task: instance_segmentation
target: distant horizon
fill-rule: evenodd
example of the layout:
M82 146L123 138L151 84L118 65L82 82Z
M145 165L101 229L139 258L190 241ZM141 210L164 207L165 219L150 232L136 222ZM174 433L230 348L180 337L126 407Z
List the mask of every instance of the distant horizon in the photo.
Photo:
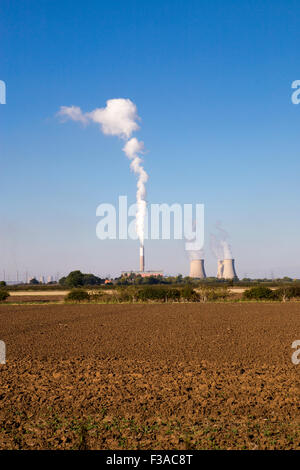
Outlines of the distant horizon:
M32 278L38 281L40 285L45 285L58 284L60 279L64 277L74 270L71 270L58 278L54 276L52 281L47 281L47 277L43 276L45 277L44 283L40 281L41 276L35 276L29 277L27 281L25 280L7 280L2 279L2 281L5 281L7 285L29 285ZM272 277L274 278L266 277L238 277L234 282L242 281L248 279L253 280L276 281L280 280L284 280L285 278L292 279L292 281L300 281L300 278L285 275L281 277ZM92 272L87 272L79 270L84 274L92 274L102 279L109 279L114 280L120 278L122 274L115 276L103 276L99 274ZM230 282L230 279L218 279L217 276L207 275L205 279L195 278L193 279L197 281L202 281L206 279L215 279L222 282ZM181 276L185 278L191 277L180 273L174 274L167 274L163 273L161 277L165 278ZM138 272L133 270L131 271L126 271L129 273L136 274L137 276ZM156 273L159 271L147 271L146 269L145 273L149 273L151 272Z

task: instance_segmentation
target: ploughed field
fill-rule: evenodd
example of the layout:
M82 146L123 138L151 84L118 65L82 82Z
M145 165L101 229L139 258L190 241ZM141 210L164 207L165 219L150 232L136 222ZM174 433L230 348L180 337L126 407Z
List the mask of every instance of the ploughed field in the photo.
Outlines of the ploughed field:
M7 350L6 365L0 365L0 449L300 449L300 389L299 384L300 366L292 363L292 342L300 338L300 307L298 303L280 303L139 304L107 305L0 305L0 340L5 341Z

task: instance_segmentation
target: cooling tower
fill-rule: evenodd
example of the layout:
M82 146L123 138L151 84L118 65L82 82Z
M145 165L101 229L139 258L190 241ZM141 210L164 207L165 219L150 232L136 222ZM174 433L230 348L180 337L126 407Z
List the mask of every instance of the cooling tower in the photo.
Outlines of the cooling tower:
M144 272L145 265L144 258L144 246L140 246L140 271L143 272Z
M219 279L223 278L224 262L223 260L218 260L218 261L217 278Z
M204 265L204 260L202 259L198 259L200 260L191 260L190 265L190 277L194 278L198 278L202 279L207 277L206 276Z
M236 271L235 273L234 259L225 259L223 262L223 267L224 265L223 272L223 276L221 276L225 279L232 279L237 278Z

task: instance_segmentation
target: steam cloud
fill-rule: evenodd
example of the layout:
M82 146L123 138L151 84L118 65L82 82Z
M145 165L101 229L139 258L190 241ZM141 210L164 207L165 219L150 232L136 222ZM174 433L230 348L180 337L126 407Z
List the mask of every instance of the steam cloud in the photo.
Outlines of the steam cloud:
M188 252L188 256L190 261L195 260L199 260L204 259L204 250L202 249L203 250L195 251L189 250Z
M210 234L210 247L213 254L217 260L223 260L224 258L223 252L221 244L216 235L212 234Z
M219 260L229 259L233 259L232 251L231 246L228 241L229 237L228 233L221 227L221 223L217 221L216 228L218 232L218 237L214 234L210 234L210 246L211 250L215 257Z
M189 261L195 260L199 260L204 259L204 250L202 249L198 250L187 250L187 254L189 259ZM193 220L192 227L193 231L196 231L196 220Z
M132 133L140 128L137 122L140 120L137 111L136 105L129 99L120 98L108 100L105 108L99 108L84 114L78 106L62 106L57 114L65 120L69 119L80 122L85 125L91 122L99 124L102 132L106 135L114 135L126 140L123 150L127 157L131 160L130 167L138 177L136 197L137 201L136 224L136 229L141 245L144 245L144 224L146 212L146 184L148 176L142 165L142 160L138 155L143 153L144 147L144 143L136 138L131 138Z

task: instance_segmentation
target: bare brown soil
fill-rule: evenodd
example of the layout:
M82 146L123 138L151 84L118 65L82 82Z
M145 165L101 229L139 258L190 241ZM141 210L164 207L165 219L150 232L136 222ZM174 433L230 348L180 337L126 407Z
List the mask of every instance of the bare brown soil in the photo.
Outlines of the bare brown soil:
M291 364L292 342L300 337L300 306L296 303L270 304L248 303L213 303L209 304L131 305L0 305L0 339L7 343L7 363L0 366L0 449L270 449L300 449L299 378L300 366Z

